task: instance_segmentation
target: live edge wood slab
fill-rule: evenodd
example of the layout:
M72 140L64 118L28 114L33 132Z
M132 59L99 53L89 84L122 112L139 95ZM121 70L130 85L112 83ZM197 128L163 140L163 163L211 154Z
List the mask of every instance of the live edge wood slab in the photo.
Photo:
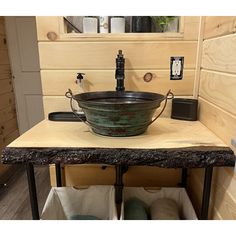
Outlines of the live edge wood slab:
M3 150L2 157L2 162L6 164L16 164L28 162L39 165L44 165L56 163L71 164L82 164L86 163L115 165L119 164L134 165L142 165L157 166L167 168L198 168L210 166L234 166L235 162L235 157L233 151L208 129L198 121L193 122L176 120L165 118L160 118L153 124L148 129L144 134L138 136L118 138L112 137L108 137L95 134L83 123L79 122L56 122L45 120L41 122L14 141Z

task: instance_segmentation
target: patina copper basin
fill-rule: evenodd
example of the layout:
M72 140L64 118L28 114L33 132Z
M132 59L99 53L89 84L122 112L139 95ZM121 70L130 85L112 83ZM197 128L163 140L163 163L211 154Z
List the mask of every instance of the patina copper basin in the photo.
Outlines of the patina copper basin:
M139 135L146 131L149 125L155 121L160 115L164 111L168 96L173 97L173 94L169 91L166 96L161 94L148 92L120 91L89 92L73 95L70 89L66 94L67 97L71 99L71 108L75 113L72 103L73 99L77 101L79 106L83 109L86 117L87 123L95 133L108 136L121 137ZM165 104L159 115L153 119L153 116L156 110L165 99Z

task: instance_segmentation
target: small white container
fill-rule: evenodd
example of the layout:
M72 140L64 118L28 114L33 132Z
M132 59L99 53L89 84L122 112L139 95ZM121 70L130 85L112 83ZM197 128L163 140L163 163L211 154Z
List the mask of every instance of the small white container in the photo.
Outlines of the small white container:
M97 33L98 31L98 22L97 18L93 17L83 17L83 33Z
M99 19L100 33L108 33L109 28L108 21L108 16L100 16Z
M125 31L125 18L123 17L112 17L111 20L111 33L124 33Z

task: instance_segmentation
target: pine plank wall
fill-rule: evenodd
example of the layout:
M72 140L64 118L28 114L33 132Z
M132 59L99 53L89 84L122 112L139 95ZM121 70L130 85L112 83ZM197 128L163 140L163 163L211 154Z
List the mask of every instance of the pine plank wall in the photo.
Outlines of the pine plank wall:
M205 17L204 24L200 76L199 91L200 113L200 121L212 131L234 150L235 154L236 149L231 146L231 138L236 138L236 33L236 17ZM215 168L213 176L213 182L211 199L210 216L213 219L236 219L236 175L233 168ZM189 186L192 198L194 202L195 206L200 206L201 200L201 193L203 181L203 171L199 169L192 171Z
M114 90L115 82L114 77L115 59L118 49L122 49L126 58L126 74L125 83L126 89L151 91L164 93L171 87L175 95L183 97L199 96L200 110L199 120L230 146L231 138L236 136L236 95L235 91L236 81L236 33L236 17L203 17L201 22L199 17L183 17L180 34L174 36L166 35L166 37L142 36L137 35L108 37L98 36L90 37L65 34L63 25L60 17L36 17L37 28L44 107L45 117L50 111L70 110L68 101L64 96L65 91L70 87L77 94L78 88L75 82L76 72L86 72L85 87L86 91L105 90ZM236 177L233 168L215 168L213 178L210 212L210 219L236 219ZM158 168L138 167L131 167L124 177L124 183L128 186L157 186L161 185L174 186L180 181L180 170L167 170ZM100 166L92 166L84 165L79 167L65 166L64 177L65 185L108 184L114 184L115 174L113 167L108 167L103 171ZM198 214L200 209L203 179L203 170L191 170L188 185L188 192ZM169 81L169 61L171 56L185 56L185 62L184 77L182 81ZM154 73L154 79L149 83L143 82L143 75L147 72ZM170 105L164 115L169 117ZM52 175L52 183L56 182ZM55 169L51 168L52 174Z
M4 18L3 16L0 16L0 154L2 149L11 142L17 137L19 136L18 128L17 124L15 104L15 100L13 91L11 71L8 53L6 38ZM4 165L0 164L0 178L5 173L9 166Z
M183 17L180 26L180 34L167 34L164 38L161 33L158 37L152 34L139 36L141 34L110 35L103 36L99 34L91 37L75 34L65 34L62 21L62 17L36 17L38 40L43 97L45 118L50 111L57 111L70 110L69 101L64 96L66 89L71 88L74 93L78 93L78 86L75 82L77 72L84 72L86 75L84 82L85 91L114 90L116 85L115 76L115 60L118 50L122 49L126 60L125 69L125 86L127 90L137 90L152 91L162 93L166 93L171 87L175 95L180 96L193 96L198 41L199 23L200 17ZM124 176L124 181L125 185L139 186L157 186L161 185L174 186L180 181L180 173L178 169L174 170L170 170L151 167L130 167L128 172ZM108 167L103 171L100 166L85 165L77 167L69 165L65 167L65 185L72 185L103 184L114 184L115 180L115 174L114 167ZM181 81L170 81L169 76L170 56L185 56L185 64L184 79ZM149 83L144 82L143 77L147 72L153 73L154 79ZM171 106L169 106L165 115L168 115Z

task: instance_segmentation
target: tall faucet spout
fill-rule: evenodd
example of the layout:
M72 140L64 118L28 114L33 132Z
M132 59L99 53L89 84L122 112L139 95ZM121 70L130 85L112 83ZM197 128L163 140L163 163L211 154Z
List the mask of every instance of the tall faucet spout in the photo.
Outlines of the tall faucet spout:
M115 77L117 81L116 91L123 91L125 90L124 83L124 77L125 79L124 71L124 67L125 61L124 57L122 53L122 50L119 50L118 53L116 60L116 68Z

